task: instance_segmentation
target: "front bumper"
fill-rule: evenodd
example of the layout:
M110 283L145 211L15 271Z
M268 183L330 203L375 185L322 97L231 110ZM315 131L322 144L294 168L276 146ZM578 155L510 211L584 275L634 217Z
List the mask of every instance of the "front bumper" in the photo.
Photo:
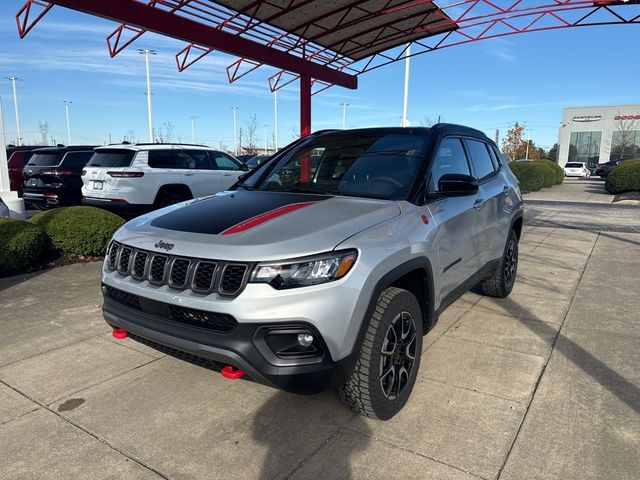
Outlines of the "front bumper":
M217 370L226 365L231 365L244 371L250 379L262 384L294 393L311 394L338 387L345 382L355 365L356 355L352 354L337 361L333 360L324 340L316 329L311 325L300 322L282 323L238 323L230 333L220 333L193 326L182 324L162 316L140 311L120 303L112 298L103 285L104 304L103 311L105 319L112 327L125 329L136 340L169 354L198 365ZM274 355L265 342L264 334L271 329L288 328L308 328L319 341L322 354L317 358L282 359Z

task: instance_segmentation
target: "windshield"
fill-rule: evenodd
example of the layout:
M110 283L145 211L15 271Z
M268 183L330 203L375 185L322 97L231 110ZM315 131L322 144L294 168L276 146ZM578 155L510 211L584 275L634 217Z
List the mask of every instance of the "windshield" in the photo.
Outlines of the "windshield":
M35 153L30 159L28 163L29 166L57 166L60 164L64 154L62 153Z
M410 191L422 162L429 137L407 133L368 133L360 135L349 135L339 134L322 137L305 145L294 153L285 164L275 169L262 184L260 189L270 191L290 191L337 195L366 197L395 200L406 199Z
M87 167L107 167L111 168L118 167L129 167L133 159L135 152L128 150L101 150L95 152L87 164Z

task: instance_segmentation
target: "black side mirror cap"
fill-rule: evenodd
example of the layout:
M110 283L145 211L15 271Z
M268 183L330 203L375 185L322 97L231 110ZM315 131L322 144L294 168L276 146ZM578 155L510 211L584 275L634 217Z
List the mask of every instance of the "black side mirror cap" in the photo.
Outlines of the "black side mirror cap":
M445 174L438 180L438 193L442 196L465 196L477 194L479 187L479 183L475 178L469 175L459 174Z

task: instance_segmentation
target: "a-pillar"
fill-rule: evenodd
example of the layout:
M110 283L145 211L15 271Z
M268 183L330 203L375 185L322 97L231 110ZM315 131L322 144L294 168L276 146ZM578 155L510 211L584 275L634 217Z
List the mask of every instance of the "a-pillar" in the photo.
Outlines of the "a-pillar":
M10 184L6 151L5 135L3 117L0 105L0 196L9 209L12 218L25 219L25 211L23 199L18 196L17 192L10 190Z

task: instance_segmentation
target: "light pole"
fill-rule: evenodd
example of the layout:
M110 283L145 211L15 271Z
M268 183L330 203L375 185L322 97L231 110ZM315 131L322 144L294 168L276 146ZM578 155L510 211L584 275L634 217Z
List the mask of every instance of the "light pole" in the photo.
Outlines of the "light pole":
M138 49L138 53L144 55L145 57L146 73L147 91L148 120L149 134L149 139L150 143L154 143L154 136L152 120L152 112L151 89L150 72L149 55L156 55L157 51L150 49Z
M192 144L194 144L196 143L195 138L195 120L199 117L191 115L193 116L189 117L191 118L192 139Z
M267 130L268 124L265 124L264 127L264 131L265 143L264 147L265 155L268 155L268 143Z
M238 155L238 147L237 128L237 123L236 112L240 108L236 106L232 106L231 108L233 112L233 118L234 140L234 155Z
M528 129L528 134L527 138L526 151L525 160L528 160L529 156L529 149L531 133L531 129Z
M7 79L12 81L13 93L14 103L16 122L17 134L17 138L18 146L22 146L22 140L20 132L20 125L19 116L18 103L16 89L16 81L21 80L20 78L14 76L10 77L7 77Z
M70 122L70 118L69 107L72 102L70 101L66 101L66 100L62 102L65 106L66 115L67 131L67 145L71 145L71 137Z
M274 90L274 145L274 153L277 152L278 148L278 107L277 94L277 90Z
M342 128L343 130L346 129L346 112L347 106L351 105L347 103L341 103L342 109L343 110L342 115Z
M408 114L408 106L409 84L410 62L410 50L411 44L407 44L405 52L405 68L404 89L403 112L401 127L409 127Z

